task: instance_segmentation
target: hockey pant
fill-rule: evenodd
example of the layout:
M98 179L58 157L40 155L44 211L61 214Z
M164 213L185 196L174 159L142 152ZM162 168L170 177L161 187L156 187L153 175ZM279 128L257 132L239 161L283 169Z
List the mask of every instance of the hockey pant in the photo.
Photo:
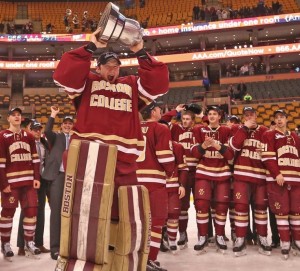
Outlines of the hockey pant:
M197 213L197 218L198 236L204 236L208 235L209 210L211 205L211 201L215 202L214 203L215 209L215 230L217 235L225 235L225 227L226 219L229 203L230 184L229 181L220 182L216 182L205 180L201 180L197 179L195 183L195 205Z
M269 201L269 205L276 218L277 226L281 241L290 241L290 234L294 240L300 240L300 186L283 185L283 187L279 186L276 182L271 182L267 184L267 188Z
M254 220L256 228L257 234L261 236L267 236L267 230L268 218L267 211L268 201L267 197L266 184L257 184L238 180L234 180L234 195L235 217L235 231L237 237L246 237L249 223L249 203L251 200L251 198L254 203Z
M12 188L11 193L6 193L2 192L1 195L2 208L0 220L0 227L1 243L10 242L11 235L13 223L13 218L17 207L19 202L24 213L23 225L24 233L24 241L30 241L34 240L35 231L36 225L37 207L38 203L37 196L37 191L32 187L27 186L13 189Z

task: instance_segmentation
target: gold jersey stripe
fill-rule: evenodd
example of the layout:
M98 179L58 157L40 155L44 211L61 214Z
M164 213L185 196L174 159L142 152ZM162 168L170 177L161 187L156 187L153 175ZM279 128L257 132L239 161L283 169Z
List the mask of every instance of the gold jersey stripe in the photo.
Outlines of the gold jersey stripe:
M156 175L165 176L165 172L162 172L162 171L147 169L149 170L145 169L138 169L140 170L136 170L137 175L138 174L142 174L140 175L145 174L149 174Z
M264 173L267 171L264 169L260 168L256 168L245 166L239 165L235 165L234 167L235 171L237 169L245 170L249 170L251 172L257 172Z
M17 176L22 175L29 174L33 174L33 170L29 170L25 171L21 171L9 173L8 172L6 176L9 177Z

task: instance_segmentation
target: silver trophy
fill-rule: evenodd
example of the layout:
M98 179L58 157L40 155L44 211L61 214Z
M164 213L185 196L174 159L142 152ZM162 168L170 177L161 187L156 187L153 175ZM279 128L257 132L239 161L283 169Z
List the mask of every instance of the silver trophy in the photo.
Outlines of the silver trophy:
M106 6L104 11L100 19L98 26L102 28L100 32L97 37L98 41L113 42L118 42L125 46L131 47L137 44L142 40L143 34L143 29L137 21L132 19L127 18L119 12L119 8L111 2L106 5Z

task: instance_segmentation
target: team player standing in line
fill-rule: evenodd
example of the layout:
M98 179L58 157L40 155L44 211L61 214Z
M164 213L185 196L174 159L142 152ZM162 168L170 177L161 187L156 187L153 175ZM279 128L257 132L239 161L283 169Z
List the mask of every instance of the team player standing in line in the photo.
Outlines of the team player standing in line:
M162 234L162 228L164 225L167 218L168 210L168 198L166 186L166 178L172 177L175 165L175 161L172 149L172 143L170 130L164 125L157 122L161 119L161 109L155 101L141 112L144 120L141 124L143 134L145 143L145 147L138 159L138 168L137 173L138 183L145 186L149 192L151 216L151 236L150 249L147 266L147 271L167 271L158 265L156 261L161 242Z
M258 125L256 121L257 117L256 111L251 107L248 106L243 108L244 120L243 125L235 126L238 129L232 129L233 136L230 140L230 146L235 150L234 175L234 194L235 218L235 225L236 239L233 250L236 256L241 256L246 254L246 247L245 238L247 234L249 219L249 199L253 199L255 207L254 213L256 229L257 230L258 238L259 252L266 255L270 255L272 250L267 241L267 226L268 220L267 213L268 201L266 187L266 171L261 159L261 153L263 148L262 137L265 132L269 130L266 126Z
M11 260L14 254L11 248L10 243L14 215L19 202L24 214L23 224L25 245L25 253L29 256L33 256L40 254L40 250L35 246L34 241L38 201L37 196L37 190L40 186L40 161L36 149L35 140L32 134L20 129L22 113L21 108L12 108L8 113L7 119L9 123L9 128L0 132L0 173L1 205L2 207L0 221L1 247L1 251L6 259Z
M174 172L171 178L167 178L166 182L166 186L168 195L168 216L165 229L163 232L162 240L160 250L164 252L170 251L174 254L178 253L177 252L177 246L176 242L179 223L179 219L181 203L180 201L185 195L185 189L187 178L188 171L188 167L185 160L185 151L183 146L179 143L172 141L172 147L175 159L175 167ZM166 125L169 129L169 123L161 119L159 122Z
M216 211L214 222L216 233L216 240L217 248L223 252L228 248L224 239L226 218L229 205L230 191L230 180L231 174L229 166L229 161L233 159L233 153L232 149L228 147L228 142L230 135L230 128L225 126L220 126L221 111L218 107L213 106L207 109L209 124L207 127L199 126L194 129L194 134L198 144L194 145L191 150L193 156L200 159L196 170L195 193L195 205L197 213L198 243L194 246L194 250L198 251L199 253L203 252L205 247L208 243L208 234L209 210L212 205Z
M278 110L274 112L274 117L276 125L275 130L267 132L263 138L263 142L265 145L262 155L262 159L267 169L267 187L269 203L269 206L276 217L277 226L280 237L281 245L281 252L284 259L288 258L291 247L291 236L294 243L293 245L295 252L300 253L300 180L299 176L300 172L300 140L296 133L287 130L287 114L282 110Z
M191 147L196 143L195 138L193 132L195 121L195 113L187 109L183 104L179 104L176 109L169 112L163 115L162 119L168 122L175 116L179 113L181 114L181 123L175 123L171 124L171 132L172 140L178 142L183 146L185 151L186 161L189 170L186 181L184 183L185 192L185 196L181 200L181 207L179 219L179 239L177 243L181 250L187 247L188 243L187 227L188 225L188 210L190 206L190 201L191 191L194 195L194 191L195 177L196 167L198 163L198 158L193 157L190 151Z

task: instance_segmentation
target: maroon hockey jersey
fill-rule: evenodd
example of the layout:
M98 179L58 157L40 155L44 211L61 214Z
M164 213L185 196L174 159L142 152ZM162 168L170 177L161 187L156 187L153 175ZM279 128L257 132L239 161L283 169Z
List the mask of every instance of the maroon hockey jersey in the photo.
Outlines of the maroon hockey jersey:
M185 160L185 151L182 145L174 141L172 142L174 157L175 155L175 166L173 174L171 178L167 178L167 181L166 186L169 192L170 191L178 191L178 187L181 185L185 187L187 179L188 169L189 171L187 164Z
M213 129L208 126L197 126L194 130L195 137L198 144L194 145L191 150L193 156L199 158L199 162L196 169L196 178L198 179L214 181L225 181L230 179L231 175L229 164L229 161L233 159L233 150L228 146L228 142L231 132L229 127L223 126ZM203 144L206 135L215 139L218 143L227 146L223 154L211 146L206 149L203 154L198 151L198 146Z
M69 97L74 99L75 105L77 109L77 119L73 129L78 136L116 145L118 149L118 160L130 163L135 162L143 148L144 143L140 125L139 114L139 109L149 103L154 99L168 91L168 84L169 82L167 65L157 61L153 57L149 56L150 60L138 58L140 67L138 71L139 76L133 76L119 77L116 82L112 84L106 81L98 75L90 72L90 66L92 54L86 51L83 46L64 54L54 74L54 80L56 84L64 88Z
M280 173L283 175L285 183L293 185L300 185L300 158L299 154L300 148L300 140L296 133L287 131L286 135L277 130L273 130L265 133L263 137L264 149L262 153L262 159L267 169L267 176L266 180L271 182L276 181L275 179Z
M251 182L256 183L262 183L266 181L266 172L265 168L261 159L261 152L263 148L262 137L264 133L269 129L264 126L258 125L256 129L249 129L241 125L237 125L232 127L232 132L233 136L229 139L229 145L236 151L234 165L234 178L243 181Z
M145 142L145 147L143 151L139 157L137 161L138 167L137 174L138 182L141 184L146 183L144 184L154 183L159 184L166 185L166 177L171 177L174 171L175 161L172 149L172 143L170 131L166 126L157 122L146 121L141 123L142 129L143 134Z
M184 127L179 123L173 123L170 128L171 132L172 140L177 142L181 144L184 148L186 157L186 162L188 166L191 171L194 171L198 163L198 159L192 156L190 150L192 146L196 143L195 138L193 132L193 127L186 128ZM172 117L176 116L177 112L176 110L171 110L171 111L163 115L162 119L169 122L171 121Z
M29 133L23 130L20 131L20 133L15 133L9 130L5 130L0 132L0 177L1 191L9 185L13 188L17 187L26 186L33 186L33 180L40 180L39 166L40 168L40 161L36 149L35 140L33 136Z

